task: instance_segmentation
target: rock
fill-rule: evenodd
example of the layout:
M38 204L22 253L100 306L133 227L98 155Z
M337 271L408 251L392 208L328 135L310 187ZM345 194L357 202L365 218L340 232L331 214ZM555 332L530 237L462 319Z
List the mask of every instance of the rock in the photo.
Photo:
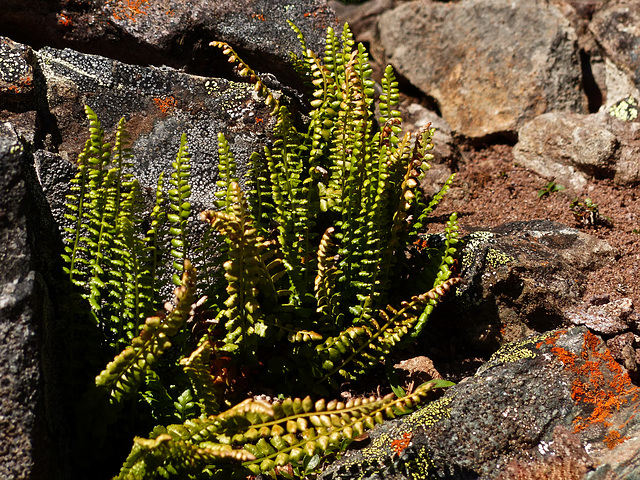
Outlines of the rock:
M532 170L544 177L554 180L559 184L578 192L582 191L590 177L613 177L616 151L619 145L617 138L606 127L606 120L603 115L584 115L565 112L552 112L541 115L526 123L519 131L519 140L513 151L515 161L520 165Z
M385 61L393 64L399 74L437 101L442 115L454 132L473 138L480 138L496 134L513 135L525 122L543 113L558 110L586 113L587 103L581 88L581 72L575 32L554 6L540 2L493 0L471 0L451 3L429 2L409 2L385 13L379 19L380 42L386 53Z
M629 325L626 320L633 311L633 304L630 298L624 298L601 305L590 305L586 308L569 309L565 310L565 314L571 323L575 325L585 325L592 331L600 334L609 335L616 335L629 330Z
M248 158L253 151L260 151L274 122L262 100L258 98L251 85L220 79L189 75L167 67L162 68L133 66L99 56L83 54L69 49L61 50L44 47L36 55L46 88L49 114L41 134L57 155L44 151L36 153L38 173L47 193L62 189L55 187L57 183L67 184L70 175L69 162L75 162L88 136L87 124L83 109L85 102L95 111L108 135L112 135L120 118L124 115L131 136L136 175L143 186L154 191L160 171L169 171L177 153L181 134L187 132L189 150L192 157L192 202L195 209L210 208L214 202L215 182L217 178L217 134L224 131L243 174ZM56 208L64 203L60 198L50 198Z
M637 157L640 152L640 123L623 121L604 111L597 114L586 115L563 112L554 112L541 115L526 123L519 131L519 140L513 151L515 161L521 165L572 190L577 193L582 191L590 178L612 178L617 184L632 185L640 181L640 168L637 163Z
M570 472L581 471L625 470L631 476L598 478L633 478L640 474L637 459L632 467L628 467L628 458L640 438L637 412L639 391L631 382L625 370L615 362L602 340L583 327L559 330L504 346L473 376L448 389L444 396L411 414L378 426L369 433L369 444L363 448L348 452L321 475L320 479L423 479L427 478L458 479L557 478L551 474L570 467ZM549 473L540 477L507 475L524 469ZM579 478L583 476L563 476L558 478Z
M59 261L48 265L43 262L44 253L56 239L50 228L45 228L43 202L32 189L38 186L29 173L32 168L32 160L14 134L0 127L0 212L0 256L2 263L0 270L0 413L0 440L2 459L0 463L0 477L4 479L67 479L69 428L68 410L62 404L63 375L62 360L65 356L64 348L60 353L60 326L48 293L53 283L49 274L61 266Z
M289 57L289 51L299 51L299 45L295 34L286 22L292 20L305 34L309 47L316 51L323 47L326 27L337 25L334 14L327 6L325 0L293 0L285 3L266 0L247 2L212 2L201 0L191 2L155 1L120 1L110 0L102 2L53 2L37 1L27 4L17 1L3 2L0 8L0 34L9 36L17 41L31 45L46 45L59 48L70 47L76 50L105 56L128 63L143 65L166 65L209 76L222 77L221 71L229 73L225 57L216 49L208 46L212 40L227 41L258 70L278 74L280 81L296 80Z
M465 245L461 253L461 274L467 285L458 286L456 295L449 301L445 301L434 314L427 328L429 335L435 335L435 344L448 345L452 343L468 355L489 355L506 343L520 340L533 333L547 331L563 325L570 325L568 309L583 304L584 283L587 272L596 270L610 261L615 252L606 242L579 231L551 221L540 220L525 222L511 222L487 231L476 231L464 238Z
M638 2L632 1L625 1L621 2L612 2L594 15L589 25L598 43L604 51L607 57L632 80L636 87L640 87L640 61L637 55L637 51L640 44L640 12L638 12Z

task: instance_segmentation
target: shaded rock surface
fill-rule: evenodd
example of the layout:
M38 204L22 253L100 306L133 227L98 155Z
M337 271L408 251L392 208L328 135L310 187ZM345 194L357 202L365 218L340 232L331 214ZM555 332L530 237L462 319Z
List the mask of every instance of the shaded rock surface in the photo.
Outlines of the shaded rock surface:
M0 4L0 32L15 40L38 48L45 45L59 48L70 47L82 52L98 54L130 63L145 65L166 65L216 77L225 76L222 72L229 72L225 57L216 49L209 47L209 43L214 40L227 41L250 61L255 69L279 74L281 81L294 79L288 53L299 49L296 36L287 23L290 19L305 33L309 47L317 52L323 44L325 28L336 25L335 16L323 0L294 0L286 2L263 0L248 2L213 2L202 0L192 2L168 0L150 2L146 0L136 1L112 0L94 2L40 1L27 3L11 0Z
M392 63L398 72L423 92L437 100L442 115L454 131L469 137L480 137L517 130L525 121L543 113L555 110L586 113L586 98L582 91L576 35L569 23L554 6L528 1L470 0L456 3L424 2L407 3L381 15L379 22L380 43L385 52L385 62Z
M38 189L32 169L32 160L21 144L18 138L2 126L0 130L0 236L0 257L4 266L0 270L0 390L0 475L4 479L63 479L68 472L66 452L70 436L69 421L65 410L61 383L64 353L60 353L61 322L54 313L54 303L49 296L49 289L60 262L50 258L52 254L60 254L55 250L56 236L52 221L47 222L46 203Z
M348 453L323 473L321 479L349 478L368 479L379 478L402 479L474 479L519 478L499 475L505 471L534 470L545 464L549 476L524 478L552 478L568 466L578 473L592 471L586 478L633 478L629 477L606 477L605 472L630 470L630 463L637 464L638 453L630 450L639 438L637 410L638 388L632 384L625 370L614 361L602 340L583 327L557 330L503 347L473 376L448 389L443 397L410 415L381 425L370 432L367 446Z
M554 222L553 221L512 222L486 231L479 230L467 236L460 260L461 275L466 281L466 285L459 286L455 297L445 303L436 317L444 320L433 326L434 335L442 335L441 342L446 342L445 337L455 338L458 345L480 354L492 353L503 343L519 340L529 335L570 324L566 309L583 303L584 280L588 272L595 270L612 259L615 252L608 244L578 230Z

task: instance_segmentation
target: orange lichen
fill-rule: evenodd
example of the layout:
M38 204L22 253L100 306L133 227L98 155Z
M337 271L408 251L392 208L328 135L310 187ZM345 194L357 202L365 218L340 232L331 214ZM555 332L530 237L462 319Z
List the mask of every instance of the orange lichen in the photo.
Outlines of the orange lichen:
M256 123L263 123L264 120L262 118L256 117L255 120Z
M263 14L252 14L252 17L255 18L256 18L262 21L265 21L265 18Z
M402 438L394 440L391 444L391 448L398 457L402 452L409 444L413 435L409 432L405 432Z
M7 86L6 89L7 90L14 93L19 94L24 92L32 87L33 79L31 76L27 75L19 78L15 84Z
M58 23L61 25L66 27L71 25L72 23L72 21L70 17L64 14L58 14Z
M113 18L117 20L123 20L125 17L134 22L135 22L138 15L147 15L146 9L147 9L149 5L148 0L113 0L106 3L112 3L114 6Z
M162 112L163 115L167 115L173 111L176 107L176 102L175 97L171 96L165 97L154 97L153 100L158 109Z
M579 356L560 347L555 346L551 348L551 352L561 361L565 368L573 373L575 377L571 386L571 396L574 401L588 407L587 410L591 412L588 417L578 416L574 419L574 432L579 432L595 424L599 424L608 430L604 440L605 444L610 448L614 448L618 444L623 442L628 438L621 435L620 430L626 426L630 419L620 425L615 426L612 422L613 414L631 401L635 401L638 397L639 389L632 384L628 375L616 361L608 350L599 351L598 347L601 343L600 339L591 332L587 332L584 337L582 352ZM558 337L550 337L543 343L554 344ZM612 379L608 378L613 375Z

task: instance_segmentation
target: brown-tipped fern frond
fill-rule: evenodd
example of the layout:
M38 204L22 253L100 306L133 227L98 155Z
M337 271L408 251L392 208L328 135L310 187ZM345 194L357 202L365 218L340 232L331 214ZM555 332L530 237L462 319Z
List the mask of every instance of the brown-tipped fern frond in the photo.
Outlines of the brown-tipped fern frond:
M167 472L182 478L194 478L207 472L214 475L244 467L246 474L257 474L270 471L279 466L302 462L304 458L336 451L359 435L388 419L411 412L419 405L433 388L448 386L451 382L433 381L424 384L408 395L397 399L393 393L383 397L353 398L345 402L291 398L271 404L261 401L247 400L221 414L187 421L183 424L156 428L149 439L136 438L133 449L117 478L126 479L132 473L139 480L154 478Z

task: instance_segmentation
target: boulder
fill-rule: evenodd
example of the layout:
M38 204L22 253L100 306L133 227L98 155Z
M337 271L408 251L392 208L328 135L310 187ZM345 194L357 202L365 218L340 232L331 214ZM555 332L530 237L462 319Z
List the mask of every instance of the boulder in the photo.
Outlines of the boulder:
M250 85L217 78L207 78L186 74L168 67L164 68L133 66L99 56L84 54L68 49L60 50L46 47L36 52L37 65L42 75L42 88L46 90L48 112L42 121L41 135L49 149L39 149L35 152L39 177L47 194L58 192L49 198L57 218L61 219L60 209L64 203L64 189L73 173L71 166L84 146L88 133L83 105L88 104L97 114L107 135L111 137L120 118L125 117L132 142L135 174L144 187L154 191L160 171L169 171L177 153L182 132L187 134L189 151L192 157L192 202L195 209L212 208L217 174L217 134L224 131L238 162L241 175L246 169L246 162L252 152L261 150L274 121L265 105Z
M637 53L640 42L640 12L638 8L640 4L636 0L617 2L610 2L607 6L596 13L589 24L589 28L608 58L633 81L636 88L640 88L640 60Z
M409 415L380 425L370 432L364 446L358 445L321 474L321 479L420 479L431 478L464 480L565 478L572 479L636 478L640 474L637 447L640 437L637 397L640 392L631 382L627 373L613 358L603 341L583 327L557 330L504 346L471 377L448 389L442 397ZM612 472L624 472L625 476L613 476Z
M611 260L615 254L613 248L605 242L575 229L547 220L509 222L489 230L478 230L463 238L464 244L460 259L460 274L467 284L458 286L456 295L445 301L434 314L427 328L427 334L436 338L435 344L451 345L468 356L488 356L506 343L521 340L527 336L571 324L572 309L584 305L583 295L587 273L598 269Z
M554 112L541 115L526 123L519 131L519 140L513 151L515 161L520 165L534 171L544 177L549 178L579 194L585 187L590 178L610 178L620 185L634 185L640 181L640 168L637 162L637 157L640 152L640 123L619 118L610 111L604 110L597 114L587 115L565 112Z
M4 125L0 125L0 208L0 257L2 261L0 272L0 413L0 455L0 477L9 480L26 479L68 479L69 411L64 400L69 392L65 391L64 359L67 354L60 336L63 322L55 314L57 273L61 267L60 260L47 263L56 249L56 237L51 218L33 172L33 160L15 134Z
M587 103L581 85L582 78L575 32L555 6L540 2L495 0L469 0L462 2L409 2L381 15L379 21L380 42L385 52L385 61L393 64L398 73L427 95L435 99L443 116L454 132L473 138L481 138L497 134L505 134L512 137L525 122L543 113L558 110L586 113Z
M326 0L295 0L284 3L265 0L247 2L173 1L165 0L150 2L146 0L124 1L107 0L98 2L38 1L28 3L11 0L0 4L0 35L6 35L16 41L39 47L46 45L59 48L69 47L81 52L97 54L129 63L143 65L166 65L213 77L223 77L230 74L225 57L216 49L209 47L211 40L227 41L258 70L277 74L280 81L297 80L289 58L289 51L299 51L298 40L286 21L292 20L305 34L309 47L316 51L323 47L326 27L336 27L335 14L326 6Z

